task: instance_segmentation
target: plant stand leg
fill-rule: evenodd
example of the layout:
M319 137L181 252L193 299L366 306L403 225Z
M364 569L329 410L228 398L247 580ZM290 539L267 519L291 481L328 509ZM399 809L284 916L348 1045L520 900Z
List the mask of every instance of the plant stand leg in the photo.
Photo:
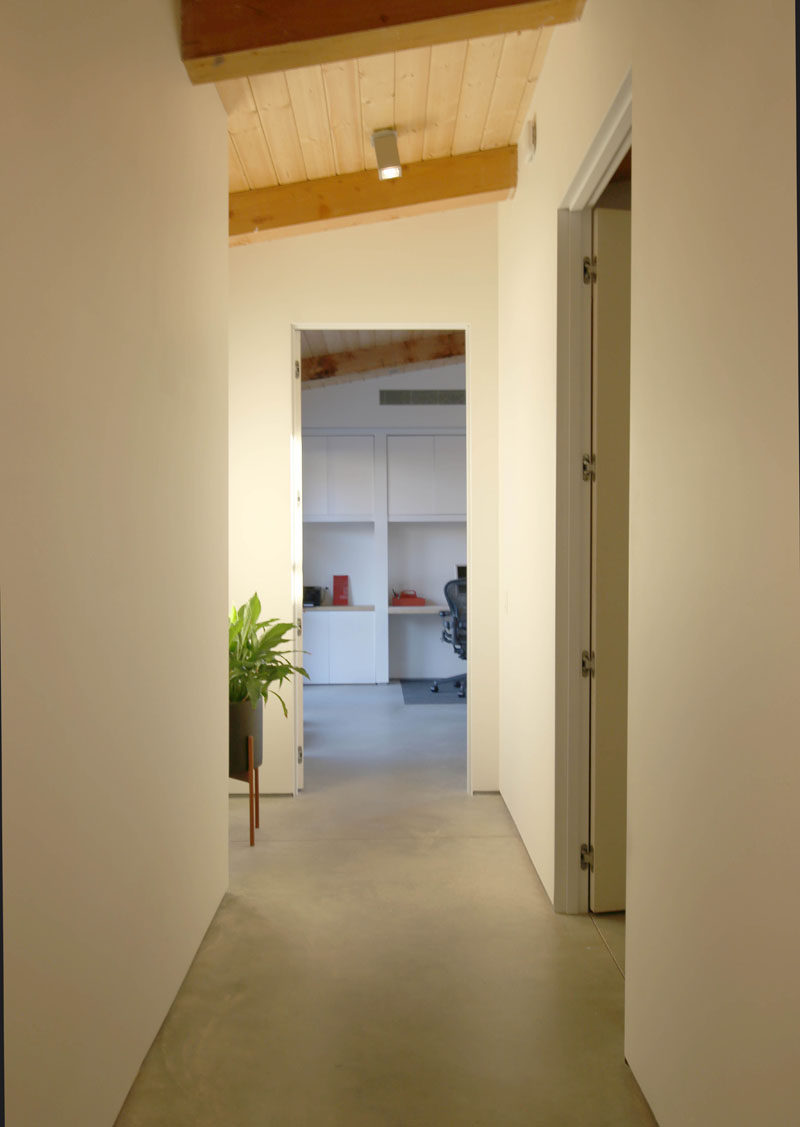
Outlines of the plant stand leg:
M254 769L255 785L255 824L256 828L260 828L260 797L259 774L259 769L256 765Z
M254 792L254 761L253 740L253 736L248 736L248 775L249 797L250 833L250 846L253 847L255 843L254 830L254 811L255 807Z

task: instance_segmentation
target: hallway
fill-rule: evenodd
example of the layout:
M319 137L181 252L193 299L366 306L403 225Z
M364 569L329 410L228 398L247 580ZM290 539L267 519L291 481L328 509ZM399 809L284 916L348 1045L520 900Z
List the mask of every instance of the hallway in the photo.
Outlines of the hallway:
M319 687L306 690L306 788L300 799L263 799L255 849L248 846L247 800L231 798L231 886L118 1119L117 1127L602 1127L637 1127L655 1123L622 1057L623 978L590 918L555 916L499 795L467 796L464 748L467 710L455 705L404 706L400 685Z

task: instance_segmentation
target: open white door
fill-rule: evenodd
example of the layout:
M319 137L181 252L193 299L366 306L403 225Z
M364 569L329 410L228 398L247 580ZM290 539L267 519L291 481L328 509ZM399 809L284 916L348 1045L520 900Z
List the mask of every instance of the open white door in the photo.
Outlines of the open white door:
M592 431L596 473L592 486L592 579L591 648L596 670L591 681L590 822L594 855L590 878L590 909L598 913L625 909L627 790L628 583L629 523L630 278L631 212L597 207L593 213L593 252L596 259L596 279L593 287L592 406Z
M297 626L296 647L300 652L303 648L303 556L302 427L301 331L292 327L292 394L293 414L290 479L293 499L292 542L292 585L293 619ZM304 788L304 758L303 677L297 676L292 678L295 734L295 795ZM295 664L304 665L303 654L299 653Z

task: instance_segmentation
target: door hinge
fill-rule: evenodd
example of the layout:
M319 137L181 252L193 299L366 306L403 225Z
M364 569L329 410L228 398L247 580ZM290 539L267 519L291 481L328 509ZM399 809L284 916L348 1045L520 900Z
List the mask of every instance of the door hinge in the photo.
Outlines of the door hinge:
M596 481L596 456L593 454L585 454L582 459L582 476L584 481Z
M588 844L582 844L580 850L580 861L581 869L593 871L594 867L594 849L592 845Z
M583 282L588 285L597 281L597 260L596 256L590 257L586 256L583 260Z
M300 362L296 360L294 365L294 369L295 379L300 379L301 373L301 369Z
M296 624L298 635L302 635L303 624L302 623L302 616L298 615L296 620Z
M298 745L297 750L297 760L298 764L303 764L303 747Z
M595 653L584 649L581 656L581 673L583 677L595 676Z

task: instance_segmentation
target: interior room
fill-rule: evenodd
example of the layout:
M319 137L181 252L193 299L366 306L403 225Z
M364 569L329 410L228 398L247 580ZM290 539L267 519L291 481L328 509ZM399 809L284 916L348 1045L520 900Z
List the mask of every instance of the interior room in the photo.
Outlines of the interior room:
M454 748L462 757L462 789L467 786L466 711L466 394L466 335L462 329L340 329L300 330L301 386L299 418L294 419L302 441L302 651L308 678L299 683L303 706L295 710L296 744L304 750L296 789L307 788L322 734L332 730L336 693L318 693L318 686L387 685L386 691L361 694L364 699L404 702L406 708L393 708L394 724L402 723L409 707L455 705L465 716L451 714ZM445 586L452 579L459 592L449 589L456 615L446 601ZM387 724L375 738L385 741Z
M800 773L796 647L800 631L796 19L790 0L654 4L644 0L425 1L410 25L399 3L365 4L151 0L112 5L93 0L5 4L0 306L0 654L5 1121L15 1127L197 1127L275 1123L607 1127L784 1127L797 1118L800 913L793 882ZM317 765L324 786L298 790L297 700L264 709L261 824L250 847L247 802L229 794L225 638L229 610L257 591L267 613L291 624L303 615L297 525L302 450L295 437L297 332L458 327L468 335L465 441L470 674L464 705L420 705L397 787L382 785L395 767L359 740L362 684L312 689L342 693L338 746ZM591 356L591 302L608 278L607 258L592 248L591 212L631 149L627 598L615 618L627 617L624 965L588 902L602 847L591 822L587 714L610 668L600 622L592 643L581 522L594 487L601 508L607 461L593 439L584 381ZM361 592L363 551L312 578L315 587L346 573L386 624L376 658L404 668L406 617L388 615L391 585L423 585L403 562L420 558L423 521L391 522L387 512L384 586ZM469 742L469 777L463 788L438 717L460 708ZM338 522L333 538L364 534L361 520ZM398 166L384 160L385 133L396 133ZM315 521L308 555L324 554Z

